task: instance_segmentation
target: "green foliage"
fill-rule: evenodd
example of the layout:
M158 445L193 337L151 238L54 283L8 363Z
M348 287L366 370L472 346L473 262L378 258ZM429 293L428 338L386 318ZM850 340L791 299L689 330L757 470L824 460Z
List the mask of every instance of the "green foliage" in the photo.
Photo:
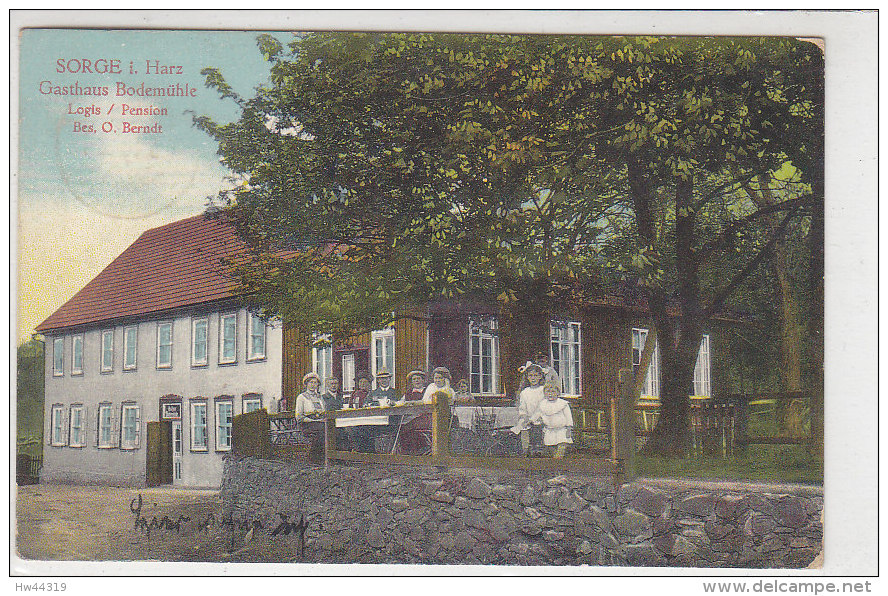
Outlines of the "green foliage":
M795 163L799 178L779 213L800 213L821 135L815 115L822 64L816 46L790 39L445 35L414 33L323 33L295 36L286 49L267 35L257 41L271 71L269 83L248 100L235 96L218 71L206 69L207 85L240 103L240 120L223 126L199 116L194 123L218 140L220 156L241 184L223 197L225 213L256 250L256 259L233 265L256 304L306 330L338 333L379 327L404 308L438 298L482 295L503 300L538 301L543 308L596 294L617 276L668 298L706 278L710 307L717 308L737 287L732 283L769 239L756 231L756 207L741 191L741 185L756 176L775 181Z
M34 455L40 455L42 450L44 393L44 344L34 338L17 347L16 420L18 451Z

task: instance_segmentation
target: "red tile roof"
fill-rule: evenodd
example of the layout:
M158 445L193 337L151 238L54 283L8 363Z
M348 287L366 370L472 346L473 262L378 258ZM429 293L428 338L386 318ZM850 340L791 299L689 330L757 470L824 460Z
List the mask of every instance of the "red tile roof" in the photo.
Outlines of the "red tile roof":
M212 219L200 215L146 231L128 248L82 289L35 329L40 332L163 311L237 296L235 283L224 275L220 258L245 253L246 245L236 237L234 229L219 219Z

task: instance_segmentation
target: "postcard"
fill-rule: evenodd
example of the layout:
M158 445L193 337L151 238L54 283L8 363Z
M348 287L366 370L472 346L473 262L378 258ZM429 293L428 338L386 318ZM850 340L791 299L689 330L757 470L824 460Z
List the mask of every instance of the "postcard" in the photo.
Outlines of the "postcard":
M874 573L875 533L861 512L874 512L874 484L860 484L857 514L844 511L830 453L838 453L843 422L830 329L843 318L829 294L865 269L831 270L844 256L832 235L844 221L835 179L834 141L865 154L872 148L831 126L850 112L875 114L867 98L834 92L851 42L840 22L856 25L867 43L873 42L873 13L418 12L394 13L106 13L18 13L14 37L16 160L17 329L16 470L12 575L88 574L94 562L117 562L113 574L396 574L672 575ZM862 528L854 558L829 549L831 516ZM857 426L859 440L875 440L875 419ZM861 63L858 84L869 90L873 71ZM875 378L858 357L861 388ZM865 389L853 399L872 408ZM864 193L861 214L876 204Z

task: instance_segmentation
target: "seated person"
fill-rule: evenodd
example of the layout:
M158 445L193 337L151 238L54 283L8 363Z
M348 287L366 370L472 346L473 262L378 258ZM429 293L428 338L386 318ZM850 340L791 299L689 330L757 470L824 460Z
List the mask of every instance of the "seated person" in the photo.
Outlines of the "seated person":
M559 384L549 381L544 386L545 399L541 401L535 414L531 417L531 421L538 421L543 423L543 441L544 445L551 448L553 458L564 458L568 445L573 443L572 438L573 420L569 403L565 400L560 398L561 393Z
M454 391L450 385L452 379L450 371L445 367L436 367L433 371L433 382L426 387L422 398L425 403L433 403L432 397L435 393L442 392L448 395L452 399L454 395Z
M469 390L469 382L465 379L460 379L456 385L455 393L453 397L453 403L460 405L470 405L474 403L474 399Z
M397 400L397 392L395 388L391 386L392 375L384 368L379 370L376 377L377 383L377 387L371 391L369 396L371 405L379 405L385 407L394 404Z
M407 390L405 394L398 402L400 404L422 400L425 387L425 375L424 371L414 370L409 372L406 379L407 383Z
M356 374L355 383L358 388L354 390L349 397L349 408L361 408L369 405L369 397L372 378L368 372L363 371Z
M343 401L343 397L340 388L340 380L336 377L329 377L326 382L326 390L322 397L327 411L336 411L342 409Z
M319 392L320 384L320 379L316 373L310 372L303 377L303 383L304 391L297 397L295 405L295 416L297 423L297 428L310 440L312 456L317 457L319 452L323 451L325 422L322 415L325 411L325 404Z

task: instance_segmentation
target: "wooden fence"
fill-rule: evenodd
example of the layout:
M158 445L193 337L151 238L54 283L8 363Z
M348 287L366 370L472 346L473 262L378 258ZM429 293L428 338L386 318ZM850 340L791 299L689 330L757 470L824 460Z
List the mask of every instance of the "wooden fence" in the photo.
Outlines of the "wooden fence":
M42 456L33 456L23 453L18 453L16 457L16 481L18 485L38 484L39 480L40 471L42 467L43 460Z
M374 407L342 410L323 413L323 447L322 460L326 466L336 461L394 465L430 466L440 468L482 468L508 470L573 471L589 475L610 477L617 486L627 479L625 458L618 448L618 443L611 438L609 450L578 450L562 458L543 457L539 458L456 454L451 452L450 435L452 411L449 397L439 394L433 404L407 404L384 408ZM427 455L413 455L389 453L370 453L338 449L336 421L367 416L404 416L431 414L431 450ZM290 459L312 459L310 436L298 429L292 413L269 415L262 411L235 416L233 448L235 454ZM239 436L249 432L249 437Z

